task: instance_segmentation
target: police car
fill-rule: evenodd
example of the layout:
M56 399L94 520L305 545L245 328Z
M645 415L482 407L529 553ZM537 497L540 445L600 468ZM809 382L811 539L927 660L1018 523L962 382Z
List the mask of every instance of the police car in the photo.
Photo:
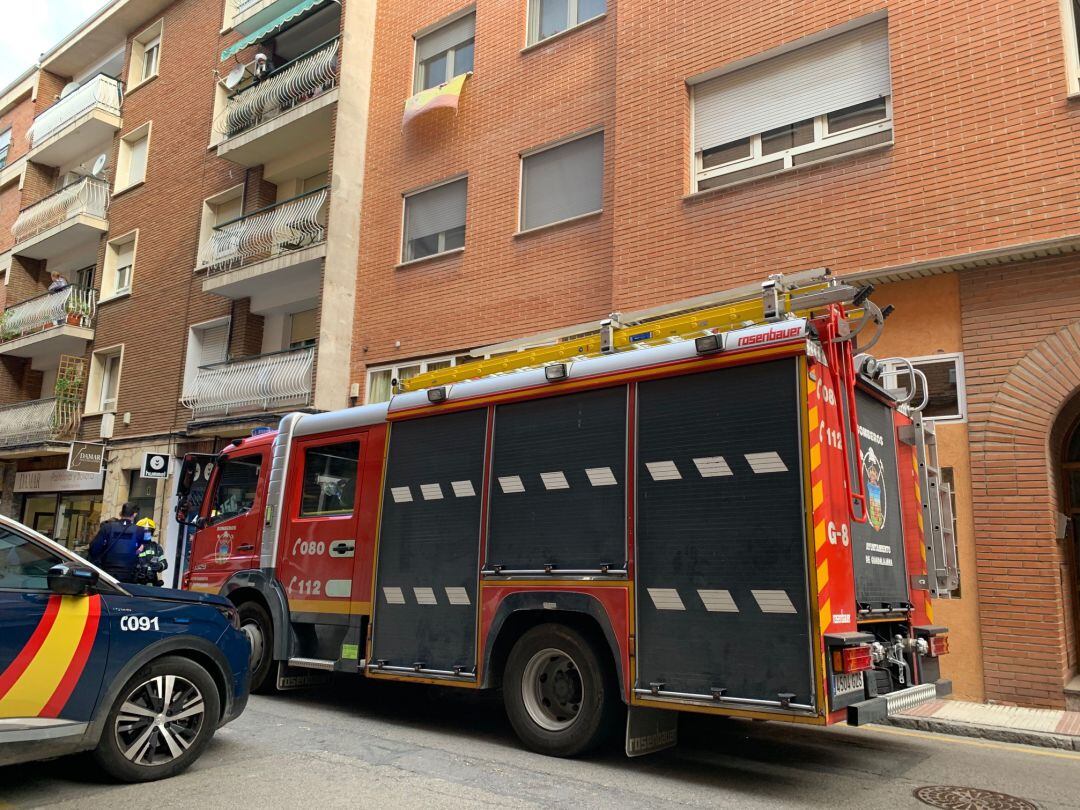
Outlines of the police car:
M14 521L0 516L0 766L90 749L103 770L122 781L149 781L178 774L200 756L219 726L241 714L248 700L250 647L234 608L222 597L174 590L123 584L60 545Z

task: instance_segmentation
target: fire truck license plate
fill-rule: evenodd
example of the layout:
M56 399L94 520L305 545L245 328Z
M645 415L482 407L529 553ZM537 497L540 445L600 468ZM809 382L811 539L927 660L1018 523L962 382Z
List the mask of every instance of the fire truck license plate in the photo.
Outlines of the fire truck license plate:
M860 671L859 673L841 673L833 675L833 696L839 696L863 690L863 675Z

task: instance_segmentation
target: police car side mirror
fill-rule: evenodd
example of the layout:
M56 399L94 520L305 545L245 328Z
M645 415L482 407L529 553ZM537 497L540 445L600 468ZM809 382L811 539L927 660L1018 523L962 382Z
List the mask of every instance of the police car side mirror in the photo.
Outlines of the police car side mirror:
M54 593L65 595L87 595L99 581L99 574L95 569L75 563L60 563L50 568L47 575L48 589Z

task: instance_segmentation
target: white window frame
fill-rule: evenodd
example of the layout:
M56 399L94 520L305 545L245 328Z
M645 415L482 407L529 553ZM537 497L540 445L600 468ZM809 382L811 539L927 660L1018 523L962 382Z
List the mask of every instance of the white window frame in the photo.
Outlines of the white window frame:
M708 168L703 168L703 154L705 150L699 151L693 146L692 158L695 169L694 191L711 191L725 186L700 189L701 182L723 175L741 171L754 166L771 163L783 159L783 165L768 173L734 181L732 184L756 180L796 168L802 168L810 164L805 162L796 167L793 162L794 156L813 152L881 132L893 129L892 97L885 96L886 109L884 119L833 133L828 132L828 117L842 110L836 110L814 117L814 139L811 143L764 155L762 151L762 133L751 135L751 155ZM820 161L839 159L864 150L857 149L839 154L823 156ZM890 142L872 145L866 149L880 149ZM791 122L791 126L801 122Z
M148 121L120 138L113 195L115 195L145 182L148 170L152 131L152 121ZM146 159L144 165L142 177L134 180L130 178L130 167L133 145L146 138Z
M103 265L99 303L130 295L133 281L135 267L137 260L139 229L135 229L107 241ZM122 269L118 265L119 249L128 244L132 244L132 253L126 286L119 284L118 270Z
M12 261L12 254L10 249L0 254L0 272L3 276L3 282L4 286L8 286L10 281L10 276Z
M541 0L528 0L528 18L526 47L530 47L541 43L550 41L557 37L564 35L592 21L607 16L607 4L612 0L605 0L605 9L600 13L586 19L578 19L579 0L567 0L568 7L567 22L567 27L542 39L539 38Z
M519 159L517 234L526 234L603 213L604 183L606 176L607 142L604 127L598 126L585 131L573 134L552 142L520 152ZM525 164L528 159L543 153L598 134L600 134L603 147L601 169L601 202L599 208L541 225L525 228L524 224L526 183L525 178Z
M430 364L450 361L450 368L458 365L459 359L467 355L467 352L460 352L456 354L427 357L421 359L403 360L395 363L370 366L366 369L365 404L373 404L370 398L372 387L372 380L375 374L386 371L391 371L391 381L398 379L399 369L420 365L420 374L426 373Z
M407 258L408 244L407 221L408 199L444 186L461 181L465 181L466 197L466 217L462 226L467 228L468 213L468 196L469 186L467 174L461 174L402 194L402 199L400 230L401 234L400 245L400 264L403 265L426 261L445 254L459 252L464 250L464 246L449 249L445 248L445 231L438 233L438 250L434 253L413 259Z
M414 34L414 41L413 94L422 92L423 86L423 70L420 58L420 44L421 40L468 16L476 13L475 4L446 17ZM457 52L468 40L455 45L442 52L447 54L447 68L444 83L449 81L458 75L455 69ZM475 59L475 27L472 39Z
M1080 21L1077 17L1074 0L1061 0L1061 11L1063 42L1066 62L1066 74L1069 96L1080 96Z
M197 256L201 256L203 250L206 245L215 226L221 224L217 220L217 208L223 204L237 199L241 200L241 215L243 214L244 196L245 185L240 183L213 195L203 199L201 210L199 245Z
M121 385L124 350L124 343L112 346L96 350L91 355L90 371L88 380L86 405L84 411L86 415L98 415L106 413L116 413ZM116 370L116 399L111 408L106 408L103 400L106 378L105 373L108 367L108 362L113 357L119 358Z
M164 22L162 18L146 28L132 39L131 53L129 61L127 91L129 93L159 75L162 52ZM156 48L153 71L148 73L146 69L146 60L147 52Z
M938 423L966 423L968 414L966 391L966 377L963 352L951 352L905 358L917 368L919 364L952 362L956 371L957 401L958 414L953 416L925 417L927 421L932 421ZM894 361L885 361L881 382L886 389L894 389L898 388L897 380L898 374L907 372L907 365Z
M185 351L184 365L183 390L185 396L190 394L192 387L200 366L198 360L192 353L195 333L223 325L228 326L231 321L231 316L223 316L206 321L190 325L188 329L187 344ZM200 355L202 346L200 342Z
M9 126L0 132L0 140L6 135L7 143L1 147L3 151L2 156L0 156L0 168L5 168L8 164L7 158L11 150L13 135L13 126Z

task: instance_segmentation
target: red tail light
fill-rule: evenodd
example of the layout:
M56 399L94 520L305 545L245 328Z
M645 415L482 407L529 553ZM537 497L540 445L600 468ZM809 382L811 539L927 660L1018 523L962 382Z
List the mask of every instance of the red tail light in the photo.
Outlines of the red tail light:
M182 577L181 580L180 588L184 590L190 590L190 586L191 576L190 572L185 572Z
M937 635L929 638L929 656L936 657L949 653L949 644L948 635Z
M871 648L868 644L833 650L832 655L834 672L841 673L853 673L865 671L872 668Z

